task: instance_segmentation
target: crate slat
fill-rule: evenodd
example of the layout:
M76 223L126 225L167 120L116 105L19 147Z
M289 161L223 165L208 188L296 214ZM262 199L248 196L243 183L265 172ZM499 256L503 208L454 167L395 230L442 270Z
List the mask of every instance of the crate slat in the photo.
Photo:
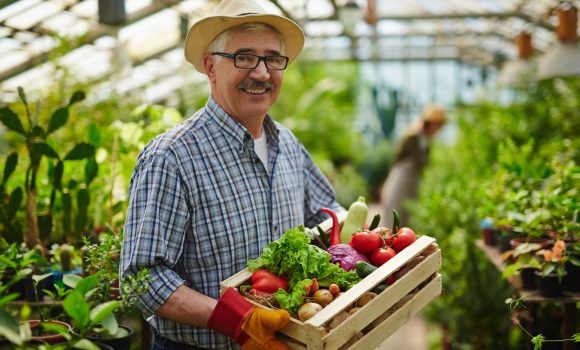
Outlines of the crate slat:
M423 250L436 241L435 239L427 236L422 236L416 241L364 279L342 295L342 296L311 318L306 323L318 328L323 325L329 320L336 316L340 312L356 301L364 293L372 289L389 276L415 257L420 254ZM423 281L419 281L415 284L417 285Z
M358 311L351 316L339 326L323 338L326 350L335 350L339 348L351 338L384 313L396 303L415 288L422 282L439 270L441 263L441 251L439 250L429 256L404 276ZM337 300L338 302L344 295Z
M374 349L385 341L389 337L417 314L426 306L440 295L442 287L441 285L442 281L441 275L434 279L401 308L353 345L347 350L365 350Z

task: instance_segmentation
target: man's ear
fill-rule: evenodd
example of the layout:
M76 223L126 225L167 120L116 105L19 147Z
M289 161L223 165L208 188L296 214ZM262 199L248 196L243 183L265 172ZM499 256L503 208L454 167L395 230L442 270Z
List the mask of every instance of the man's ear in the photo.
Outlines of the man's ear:
M205 54L203 58L204 62L204 65L206 73L209 79L212 84L216 82L216 65L214 56L209 54Z

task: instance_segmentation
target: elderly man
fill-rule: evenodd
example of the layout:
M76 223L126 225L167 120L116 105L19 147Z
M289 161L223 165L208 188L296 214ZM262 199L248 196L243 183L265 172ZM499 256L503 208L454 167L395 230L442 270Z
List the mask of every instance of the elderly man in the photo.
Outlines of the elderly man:
M267 112L280 93L284 70L298 55L304 44L304 33L295 23L283 17L268 14L252 0L224 0L216 10L216 16L203 19L192 26L186 39L185 56L197 70L207 75L211 84L211 95L206 105L191 118L151 141L140 154L130 184L130 202L125 225L120 274L131 275L146 267L153 272L148 291L140 297L140 308L155 330L153 349L232 349L241 345L243 349L287 349L274 336L276 330L283 328L289 321L288 312L256 310L231 288L219 300L219 283L245 268L247 260L257 258L265 247L288 229L303 224L312 228L327 217L319 209L327 206L337 211L345 210L336 203L334 190L301 144L286 127L273 121Z

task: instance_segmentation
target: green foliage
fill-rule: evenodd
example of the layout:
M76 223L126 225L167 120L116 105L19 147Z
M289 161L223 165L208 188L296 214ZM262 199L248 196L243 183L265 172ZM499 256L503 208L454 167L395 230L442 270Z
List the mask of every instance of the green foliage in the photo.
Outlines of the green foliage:
M562 172L561 165L573 160L577 162L580 155L577 151L580 140L577 136L580 129L580 78L571 78L542 81L519 93L519 98L508 106L491 101L482 102L474 106L460 106L457 112L458 135L454 146L433 145L431 155L431 167L425 172L417 201L408 204L413 216L411 224L416 231L435 237L446 256L442 262L443 294L426 309L426 316L432 321L443 324L449 331L453 347L465 349L494 348L506 348L510 331L509 315L501 303L510 295L510 287L497 270L473 242L480 237L478 222L485 216L497 217L510 211L519 213L524 222L534 217L526 216L535 210L548 209L550 192L539 193L547 178L552 179L555 173ZM564 221L569 221L574 211L568 207ZM502 208L496 204L504 202L511 203ZM555 184L554 188L565 187Z

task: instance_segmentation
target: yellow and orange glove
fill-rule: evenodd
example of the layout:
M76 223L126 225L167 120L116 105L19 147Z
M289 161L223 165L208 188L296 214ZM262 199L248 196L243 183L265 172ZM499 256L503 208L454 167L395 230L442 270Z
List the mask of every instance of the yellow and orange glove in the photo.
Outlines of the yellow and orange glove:
M233 288L228 288L219 300L208 322L208 328L225 335L235 340L241 346L243 350L291 350L275 338L276 331L287 326L290 320L290 316L288 312L284 310L278 311L270 311L256 308L245 299Z

